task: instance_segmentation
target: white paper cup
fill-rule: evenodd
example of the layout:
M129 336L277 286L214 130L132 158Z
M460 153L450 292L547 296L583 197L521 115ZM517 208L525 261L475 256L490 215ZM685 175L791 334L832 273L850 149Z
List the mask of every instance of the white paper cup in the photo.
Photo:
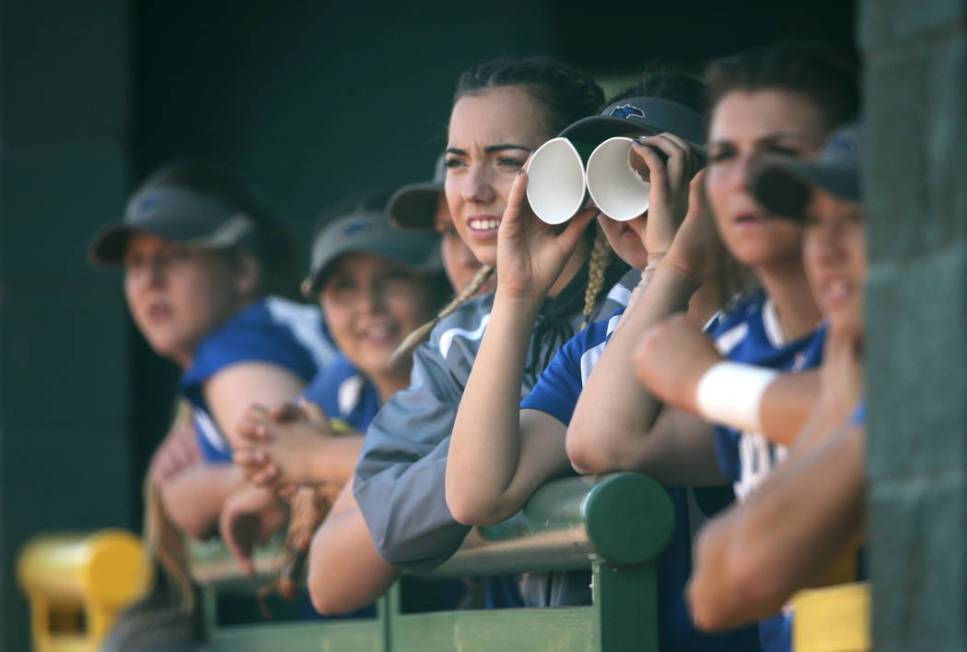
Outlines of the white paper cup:
M588 160L586 175L586 182L591 198L600 211L610 218L619 221L628 221L644 213L649 205L650 184L642 179L629 162L633 140L626 137L613 137L603 142L593 151Z
M546 223L554 225L561 224L572 218L584 204L586 182L583 162L578 151L567 138L554 138L544 143L531 157L528 167L528 182L526 192L531 208L537 217Z

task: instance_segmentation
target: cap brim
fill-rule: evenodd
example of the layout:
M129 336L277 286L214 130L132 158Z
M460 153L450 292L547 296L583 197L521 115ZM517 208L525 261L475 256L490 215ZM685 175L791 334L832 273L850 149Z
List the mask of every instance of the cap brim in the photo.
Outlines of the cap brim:
M579 120L565 128L559 135L568 139L597 144L615 136L640 133L655 133L655 129L631 119L605 116L593 116Z
M752 184L752 191L758 202L770 213L776 216L803 219L814 187L821 189L844 201L859 202L860 198L858 173L852 167L812 162L785 160L765 162L754 177Z
M206 249L215 249L232 247L240 243L253 227L251 219L241 214L226 222L210 233L202 235L185 230L185 224L159 219L155 222L145 222L136 225L120 223L106 227L97 235L88 250L88 258L92 264L103 266L119 265L123 262L128 242L133 234L146 233L168 240Z
M573 140L598 144L612 137L633 134L656 134L671 130L635 117L621 118L609 116L591 116L579 120L565 128L558 136ZM705 142L705 134L700 130L681 125L674 133L692 143L699 144Z
M387 210L391 223L400 228L411 229L430 230L434 229L439 199L444 190L443 184L429 182L408 185L401 188L391 197L387 205Z

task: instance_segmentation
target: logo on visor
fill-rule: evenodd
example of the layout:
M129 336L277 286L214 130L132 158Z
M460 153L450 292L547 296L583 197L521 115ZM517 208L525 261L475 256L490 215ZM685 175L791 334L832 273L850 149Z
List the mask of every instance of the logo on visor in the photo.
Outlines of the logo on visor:
M640 109L630 104L626 104L615 108L611 112L610 116L626 119L632 117L645 118L645 113Z
M343 233L346 236L350 236L367 230L370 228L370 224L366 222L355 222L349 224L344 228Z
M153 193L145 196L139 201L137 203L134 208L134 212L139 215L144 215L156 209L160 202L160 198L157 194Z

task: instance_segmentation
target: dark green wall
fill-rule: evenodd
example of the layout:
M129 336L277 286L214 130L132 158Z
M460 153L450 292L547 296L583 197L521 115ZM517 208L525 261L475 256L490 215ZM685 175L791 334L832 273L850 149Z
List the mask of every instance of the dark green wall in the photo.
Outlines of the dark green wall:
M867 319L867 360L870 402L868 466L872 489L869 497L872 550L874 643L877 651L967 650L967 428L967 340L964 333L967 314L967 28L967 4L961 0L865 0L862 4L861 37L867 63L867 146L865 177L868 191L870 273Z
M88 529L128 523L137 497L131 491L130 437L126 421L129 377L124 354L128 339L117 277L89 270L84 257L86 242L99 223L120 210L128 183L129 54L127 5L123 0L103 0L93 9L67 2L3 2L0 6L0 273L0 570L2 574L1 649L12 652L29 649L26 606L14 584L14 558L23 540L41 530Z

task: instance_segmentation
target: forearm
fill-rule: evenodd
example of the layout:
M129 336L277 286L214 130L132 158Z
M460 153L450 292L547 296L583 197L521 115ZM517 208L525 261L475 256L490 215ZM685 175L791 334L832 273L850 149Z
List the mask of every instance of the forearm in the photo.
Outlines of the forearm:
M320 437L318 449L312 452L312 473L315 481L320 484L330 483L342 486L351 480L363 446L364 436L359 433Z
M490 520L495 512L503 512L504 503L510 498L519 466L521 447L520 416L520 391L526 354L539 307L537 300L520 300L503 297L498 290L488 325L460 403L452 433L446 469L446 497L448 506L456 521L472 524Z
M763 400L759 410L759 416L762 427L762 434L771 441L787 446L792 445L806 424L810 414L815 407L820 387L818 370L812 370L807 372L783 374L768 386L763 396Z
M223 505L230 494L246 485L241 473L234 465L216 465L200 463L161 483L158 488L161 500L172 521L182 531L194 539L204 539L215 533Z
M321 614L336 614L349 612L364 607L380 597L389 588L399 575L398 569L386 562L375 550L364 520L347 487L340 496L333 511L314 535L310 549L308 580L308 587L314 608Z
M728 628L776 613L795 590L804 586L824 569L844 547L861 524L864 492L863 471L864 433L850 428L825 443L793 456L741 505L734 508L702 533L696 548L696 568L689 590L689 597L697 624L706 629Z
M575 409L567 434L567 450L573 464L578 471L600 473L614 469L627 456L628 437L639 437L651 428L660 410L661 403L636 381L631 361L632 355L643 332L669 315L684 308L696 287L693 281L669 265L660 265L631 312L614 333L588 380Z

